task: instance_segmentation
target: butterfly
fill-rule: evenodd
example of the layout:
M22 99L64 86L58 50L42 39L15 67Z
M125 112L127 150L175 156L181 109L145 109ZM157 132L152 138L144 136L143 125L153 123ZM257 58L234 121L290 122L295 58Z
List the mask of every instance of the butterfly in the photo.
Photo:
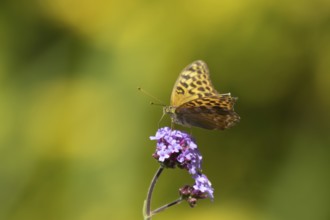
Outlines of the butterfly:
M165 106L163 110L165 114L169 114L173 123L188 127L197 127L212 130L223 130L231 127L240 121L240 117L234 110L234 105L237 99L236 97L232 97L230 93L221 94L216 91L211 82L208 68L205 62L199 60L192 63L183 69L174 85L171 96L170 102L170 106Z

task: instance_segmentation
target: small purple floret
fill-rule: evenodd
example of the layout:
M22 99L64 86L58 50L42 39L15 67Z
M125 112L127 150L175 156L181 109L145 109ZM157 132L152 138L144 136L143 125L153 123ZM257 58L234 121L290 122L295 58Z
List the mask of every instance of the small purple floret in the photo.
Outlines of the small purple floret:
M194 176L195 181L195 185L192 187L197 191L199 191L204 194L207 194L210 199L213 200L214 196L213 195L214 189L212 188L211 183L208 179L206 175L202 174L201 174Z

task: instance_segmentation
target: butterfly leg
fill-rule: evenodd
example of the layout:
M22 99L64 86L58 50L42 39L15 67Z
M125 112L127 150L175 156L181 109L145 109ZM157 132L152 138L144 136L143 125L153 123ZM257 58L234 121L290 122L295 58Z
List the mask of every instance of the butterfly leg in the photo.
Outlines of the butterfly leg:
M160 124L165 115L165 112L163 112L163 114L160 119L158 123L158 128L160 128Z
M174 123L171 119L171 130L174 130Z

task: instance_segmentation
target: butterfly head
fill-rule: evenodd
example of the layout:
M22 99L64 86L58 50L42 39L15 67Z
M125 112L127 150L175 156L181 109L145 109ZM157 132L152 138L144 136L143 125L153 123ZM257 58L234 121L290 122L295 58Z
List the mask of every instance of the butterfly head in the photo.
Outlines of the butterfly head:
M170 115L171 116L175 115L175 110L176 108L172 106L164 106L163 109L163 113L166 114Z
M170 116L172 123L180 124L183 125L183 122L180 120L178 115L176 111L177 109L177 107L171 106L164 106L163 109L163 117L166 114Z

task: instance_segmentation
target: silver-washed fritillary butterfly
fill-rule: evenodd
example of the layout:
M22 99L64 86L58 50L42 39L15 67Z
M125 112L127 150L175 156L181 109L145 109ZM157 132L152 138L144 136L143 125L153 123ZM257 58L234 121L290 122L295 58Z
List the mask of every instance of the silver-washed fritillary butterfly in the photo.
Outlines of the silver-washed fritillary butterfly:
M189 127L193 126L213 130L223 130L233 126L240 121L240 117L234 110L234 104L237 99L236 97L232 97L230 93L225 94L221 94L216 91L211 82L208 68L205 62L198 60L187 66L180 74L174 85L171 96L170 106L164 107L164 112L170 115L173 124L174 123Z

